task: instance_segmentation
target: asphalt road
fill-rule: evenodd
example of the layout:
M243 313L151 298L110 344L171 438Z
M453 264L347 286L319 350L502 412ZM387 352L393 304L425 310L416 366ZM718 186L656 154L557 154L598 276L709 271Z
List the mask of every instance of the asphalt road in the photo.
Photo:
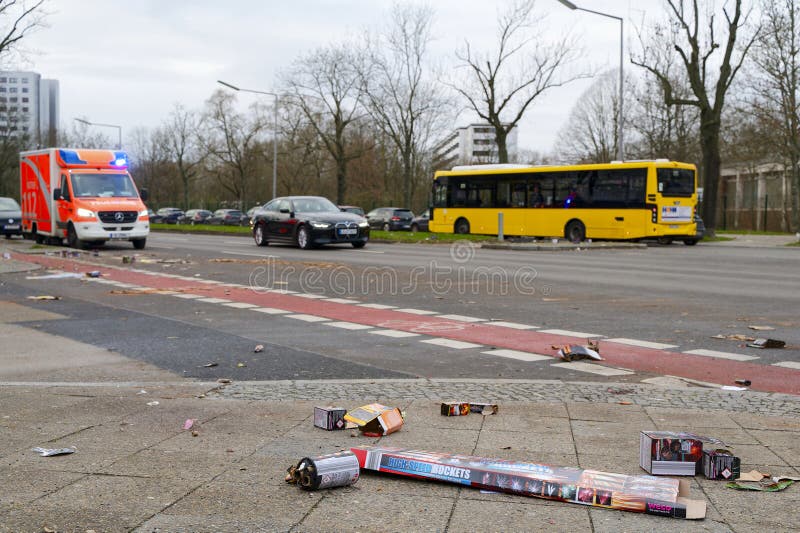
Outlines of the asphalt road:
M754 363L800 362L797 304L800 285L797 250L674 245L644 249L532 252L479 249L464 243L452 245L408 245L371 243L364 251L340 246L307 251L288 247L257 248L249 238L228 236L153 234L133 267L148 271L244 285L259 289L286 289L308 294L354 301L537 326L543 330L562 330L673 345L676 352L700 349L754 357ZM8 299L26 305L44 306L65 318L28 325L111 349L133 358L147 361L185 376L205 379L223 377L241 380L422 377L524 378L637 381L654 377L652 371L605 376L554 365L552 360L532 362L486 354L486 347L467 349L423 343L427 338L388 337L296 320L159 294L133 295L115 293L112 287L69 279L25 279L38 275L10 274L2 277ZM717 335L773 336L791 345L784 350L752 350L743 341L710 338ZM122 267L121 257L134 255L128 243L104 247L97 258L84 253L80 261ZM63 301L33 303L25 299L31 294L56 292ZM30 249L30 244L15 240L8 249L41 254L47 249ZM727 359L705 358L710 366L730 364ZM264 353L252 354L254 344L264 344ZM753 331L748 326L769 326L775 330Z

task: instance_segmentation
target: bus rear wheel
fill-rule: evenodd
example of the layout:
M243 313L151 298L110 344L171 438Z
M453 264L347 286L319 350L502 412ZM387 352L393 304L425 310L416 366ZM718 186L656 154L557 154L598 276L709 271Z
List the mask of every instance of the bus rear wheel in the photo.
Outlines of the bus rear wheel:
M565 230L565 237L568 241L573 242L581 242L585 240L586 230L585 225L581 221L577 220L572 220L566 225Z
M454 233L459 234L470 234L470 227L469 222L465 219L462 218L457 220L454 226Z

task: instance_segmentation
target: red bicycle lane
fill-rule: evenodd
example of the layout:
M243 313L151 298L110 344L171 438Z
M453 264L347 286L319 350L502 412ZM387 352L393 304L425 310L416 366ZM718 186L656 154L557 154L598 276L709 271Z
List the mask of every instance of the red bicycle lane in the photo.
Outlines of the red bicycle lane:
M343 321L473 343L492 348L509 349L557 357L554 345L585 343L585 339L493 325L489 322L467 323L429 315L421 316L390 309L374 309L351 304L305 298L294 294L204 283L200 280L179 279L158 273L146 274L125 268L101 265L73 259L38 255L14 253L12 258L41 265L47 268L71 271L98 271L104 279L166 291L171 290L283 310L295 313L314 315L337 321ZM662 375L668 375L724 385L732 385L738 378L751 380L751 389L760 391L800 394L800 370L755 363L735 361L608 342L601 341L602 355L609 366Z

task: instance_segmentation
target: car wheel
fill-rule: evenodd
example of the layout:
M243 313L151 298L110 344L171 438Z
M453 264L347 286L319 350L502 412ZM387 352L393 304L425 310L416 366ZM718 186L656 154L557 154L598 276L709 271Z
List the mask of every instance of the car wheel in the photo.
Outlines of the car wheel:
M366 246L367 242L368 241L357 241L351 243L352 246L357 249L363 248Z
M141 250L145 248L146 244L146 238L142 238L138 239L134 239L130 242L132 242L133 246L136 250Z
M669 245L672 243L673 239L669 237L658 237L657 242L661 245Z
M68 246L72 248L80 249L84 249L88 246L86 243L78 238L77 233L73 225L70 223L68 227L67 236Z
M384 223L382 227L382 230L385 231L390 231L390 227L389 223Z
M297 231L296 237L297 245L302 249L309 249L313 248L313 244L311 236L309 231L306 226L300 226Z
M690 246L696 245L698 242L698 240L696 239L686 239L683 241L685 245Z
M569 222L565 228L565 238L569 241L574 243L581 242L585 240L586 232L585 226L580 220L574 220Z
M470 225L467 220L462 218L462 219L457 220L454 226L454 233L459 234L470 234Z
M253 234L255 242L259 246L268 246L268 241L266 237L266 227L264 223L259 223L254 227Z

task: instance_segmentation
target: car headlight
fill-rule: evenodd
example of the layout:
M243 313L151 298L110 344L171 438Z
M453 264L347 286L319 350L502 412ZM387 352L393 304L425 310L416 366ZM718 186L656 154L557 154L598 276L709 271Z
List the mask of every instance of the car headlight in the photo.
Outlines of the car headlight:
M369 227L369 222L366 220L359 222L358 225L361 228L365 228Z
M85 218L95 218L95 214L94 212L84 208L78 208L76 211L77 216Z
M331 227L331 223L313 221L309 223L313 228L318 229L327 229Z
M146 209L139 212L139 217L143 217L148 216L148 211Z

